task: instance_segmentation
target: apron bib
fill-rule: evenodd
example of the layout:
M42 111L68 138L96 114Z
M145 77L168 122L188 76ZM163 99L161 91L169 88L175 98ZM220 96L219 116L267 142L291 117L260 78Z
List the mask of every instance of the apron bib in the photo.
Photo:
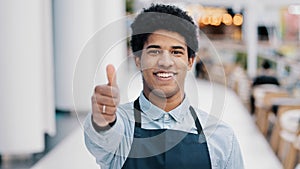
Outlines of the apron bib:
M141 129L141 111L138 99L134 103L134 117L135 121L134 136L130 152L122 168L123 169L211 169L211 162L206 140L204 133L202 131L202 127L198 118L193 108L190 105L190 111L195 121L195 124L197 128L198 134L189 133L181 131L176 130L162 129L157 129L153 130L149 129Z

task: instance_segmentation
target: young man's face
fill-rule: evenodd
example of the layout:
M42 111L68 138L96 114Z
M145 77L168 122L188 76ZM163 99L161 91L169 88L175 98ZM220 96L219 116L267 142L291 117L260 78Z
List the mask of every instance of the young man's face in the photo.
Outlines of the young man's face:
M142 72L143 77L143 81L144 93L148 96L151 92L157 96L162 97L168 97L179 96L179 98L182 98L184 94L184 83L187 71L191 69L194 59L195 58L188 58L188 54L187 47L184 37L179 34L178 33L164 30L158 30L151 34L148 39L144 45L141 57L136 57L136 63Z

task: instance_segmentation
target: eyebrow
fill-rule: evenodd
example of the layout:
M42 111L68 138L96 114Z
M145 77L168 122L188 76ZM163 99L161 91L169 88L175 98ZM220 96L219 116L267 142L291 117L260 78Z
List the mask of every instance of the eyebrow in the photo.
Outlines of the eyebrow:
M149 47L148 45L146 49L152 48L156 48L160 49L161 47L158 45L149 45Z
M172 46L172 49L180 49L185 50L185 48L181 46Z
M158 45L149 45L149 47L148 45L146 49L153 48L161 49L159 48L162 48ZM178 49L185 50L185 48L181 46L173 46L170 48L174 49Z

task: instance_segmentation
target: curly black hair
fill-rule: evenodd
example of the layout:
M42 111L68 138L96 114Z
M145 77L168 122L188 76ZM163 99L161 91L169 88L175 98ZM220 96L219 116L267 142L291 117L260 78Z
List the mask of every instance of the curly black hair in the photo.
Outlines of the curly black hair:
M268 60L264 60L262 64L262 66L264 69L268 69L271 68L271 65L269 61Z
M176 6L159 4L153 4L147 9L144 8L142 12L136 17L134 21L131 25L132 33L130 44L134 55L139 57L141 56L141 52L145 43L150 35L154 32L158 30L165 30L174 32L178 33L184 37L187 45L188 51L188 57L195 57L195 52L198 51L198 40L197 27L190 16L184 11Z

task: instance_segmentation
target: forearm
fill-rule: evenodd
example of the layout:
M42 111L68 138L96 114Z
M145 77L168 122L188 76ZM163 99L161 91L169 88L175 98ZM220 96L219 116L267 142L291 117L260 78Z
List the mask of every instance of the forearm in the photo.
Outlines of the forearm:
M96 131L92 123L91 114L88 115L84 123L85 141L86 146L90 153L95 157L97 162L101 167L101 169L116 168L121 168L121 167L126 159L126 154L128 154L130 150L132 139L134 124L130 124L130 120L123 120L129 117L124 117L124 113L120 108L117 114L116 122L110 127L106 130L102 131Z
M111 162L116 159L113 158L115 153L123 153L118 151L118 149L123 138L125 132L124 131L124 123L123 123L121 118L118 118L118 119L112 127L102 131L96 131L92 123L92 117L90 113L85 120L84 125L84 129L85 143L87 148L90 152L96 158L97 162L102 168L103 169L103 166L109 166Z

